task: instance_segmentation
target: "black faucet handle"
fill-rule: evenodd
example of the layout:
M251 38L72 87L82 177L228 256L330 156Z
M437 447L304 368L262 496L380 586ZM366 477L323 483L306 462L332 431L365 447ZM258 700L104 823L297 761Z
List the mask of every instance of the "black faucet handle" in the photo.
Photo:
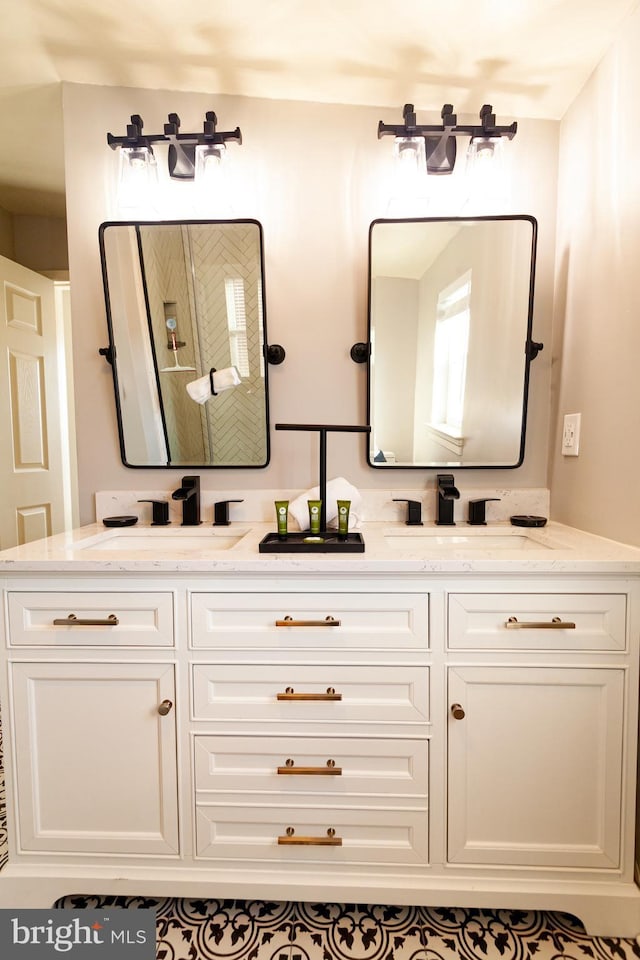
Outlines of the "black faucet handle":
M469 501L469 516L468 521L469 525L486 525L485 506L487 502L498 501L502 498L482 498Z
M245 502L241 499L232 499L228 500L220 501L214 503L214 521L213 525L230 525L229 510L229 505L232 503L240 503Z
M393 498L393 502L403 502L407 503L407 514L406 525L423 525L421 517L421 502L419 501L403 498Z
M136 502L143 503L152 503L152 525L170 525L169 512L169 503L166 501L161 501L150 499L141 499Z

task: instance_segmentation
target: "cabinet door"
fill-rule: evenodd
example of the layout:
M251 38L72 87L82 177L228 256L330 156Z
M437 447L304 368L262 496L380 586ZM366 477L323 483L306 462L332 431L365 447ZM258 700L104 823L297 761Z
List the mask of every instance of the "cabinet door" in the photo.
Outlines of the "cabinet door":
M448 860L455 863L607 868L615 868L620 862L621 790L623 733L624 672L618 669L574 668L459 667L450 668L448 680L449 704L448 737L449 768Z
M174 696L174 668L172 664L61 663L23 662L11 664L15 719L14 730L17 791L17 847L22 851L110 854L178 854L176 747Z

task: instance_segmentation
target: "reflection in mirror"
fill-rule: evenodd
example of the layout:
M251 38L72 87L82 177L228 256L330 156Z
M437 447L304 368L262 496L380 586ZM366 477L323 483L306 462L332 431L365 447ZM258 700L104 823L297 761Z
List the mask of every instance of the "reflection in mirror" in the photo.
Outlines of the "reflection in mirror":
M375 467L516 467L523 463L529 367L532 310L536 231L536 221L530 216L373 221L369 241L369 423L372 428L368 463Z
M267 372L265 361L265 330L262 228L256 220L145 223L106 223L100 227L100 243L122 460L133 467L265 467L269 461Z

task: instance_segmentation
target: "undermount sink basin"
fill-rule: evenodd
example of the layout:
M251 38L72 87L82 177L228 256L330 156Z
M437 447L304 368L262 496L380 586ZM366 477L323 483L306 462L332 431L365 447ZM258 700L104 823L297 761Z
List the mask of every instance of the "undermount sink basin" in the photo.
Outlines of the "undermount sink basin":
M227 550L237 545L247 532L245 529L222 533L214 532L209 528L189 530L177 528L154 531L147 529L136 530L132 529L122 532L107 531L78 546L83 550L116 551L120 553L146 551L153 551L159 556L186 551L191 553Z
M406 550L424 549L442 551L490 550L545 551L554 548L522 533L499 533L482 531L467 534L457 533L446 533L424 530L395 532L385 534L385 544L391 548Z

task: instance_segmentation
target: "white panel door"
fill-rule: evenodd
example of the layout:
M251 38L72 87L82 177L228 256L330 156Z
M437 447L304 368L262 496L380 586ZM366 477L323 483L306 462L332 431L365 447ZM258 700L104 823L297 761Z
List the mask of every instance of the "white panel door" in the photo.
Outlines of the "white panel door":
M64 470L68 468L69 450L64 447L61 403L66 408L60 371L64 369L64 353L58 332L53 281L0 256L0 489L0 550L62 531L65 525L65 489Z
M120 664L109 663L17 662L11 668L14 702L15 770L17 782L17 846L19 851L91 854L176 855L178 851L176 749L173 664L161 663Z
M624 671L619 669L455 666L448 671L449 713L448 725L449 793L448 860L457 863L571 867L616 868L620 861L621 792L624 700Z

